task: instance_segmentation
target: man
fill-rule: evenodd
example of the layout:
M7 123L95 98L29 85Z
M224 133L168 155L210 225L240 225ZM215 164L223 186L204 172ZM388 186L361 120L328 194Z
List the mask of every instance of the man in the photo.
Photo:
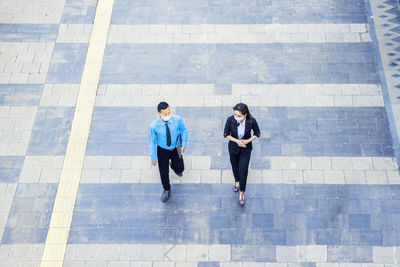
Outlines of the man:
M182 118L176 115L172 115L168 103L164 102L160 102L157 107L158 115L159 117L151 123L149 133L149 149L152 165L154 166L158 165L162 184L164 189L161 198L162 202L166 202L170 196L171 188L169 178L169 165L178 176L182 176L184 169L183 157L178 154L183 154L184 152L188 136L187 130ZM177 148L178 137L180 138L181 146ZM180 149L179 153L176 149Z

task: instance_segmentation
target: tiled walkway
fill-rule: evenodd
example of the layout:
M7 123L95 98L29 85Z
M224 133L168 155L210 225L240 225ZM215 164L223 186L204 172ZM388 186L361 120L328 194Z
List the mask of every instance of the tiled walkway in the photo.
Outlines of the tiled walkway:
M30 0L22 1L2 0L0 7L0 266L15 267L35 266L112 267L198 267L396 267L400 266L400 178L398 167L400 160L400 99L400 8L396 0L333 0L321 1L243 0L134 1L122 0ZM155 105L162 100L168 101L174 112L182 116L189 130L189 140L185 156L185 172L182 178L172 175L172 197L166 204L160 202L161 187L157 168L151 166L147 146L148 125L156 118ZM254 143L245 208L240 207L231 187L233 181L226 143L222 136L223 124L233 105L241 101L247 103L260 125L262 137Z

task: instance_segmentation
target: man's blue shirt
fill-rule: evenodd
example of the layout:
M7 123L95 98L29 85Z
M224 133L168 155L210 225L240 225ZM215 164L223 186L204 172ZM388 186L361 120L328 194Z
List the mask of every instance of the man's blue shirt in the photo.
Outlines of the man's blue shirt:
M186 147L186 143L188 138L188 134L185 123L182 118L176 115L172 115L172 116L167 122L164 121L159 117L151 123L149 133L149 151L152 161L157 161L157 146L166 149L172 149L176 147L177 140L179 133L181 133L182 141L182 146ZM171 137L171 146L167 146L166 122L170 131Z

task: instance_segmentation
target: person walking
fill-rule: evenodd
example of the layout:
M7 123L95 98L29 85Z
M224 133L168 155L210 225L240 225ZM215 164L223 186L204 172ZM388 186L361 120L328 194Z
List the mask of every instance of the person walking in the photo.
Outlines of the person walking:
M164 102L160 102L157 107L158 114L158 118L151 123L149 131L149 151L152 165L155 166L158 164L163 191L161 197L162 202L166 202L169 198L171 193L171 187L169 177L169 167L171 166L172 170L179 176L182 176L184 169L183 155L187 141L188 135L185 123L181 117L176 115L172 115L168 103Z
M242 206L245 204L244 193L246 189L248 170L252 148L252 141L262 136L256 120L251 114L246 104L242 103L238 103L233 108L233 112L234 114L227 118L224 130L224 137L229 140L228 149L230 157L230 161L235 180L233 188L234 192L239 192L239 202ZM253 130L253 135L251 134L251 130Z

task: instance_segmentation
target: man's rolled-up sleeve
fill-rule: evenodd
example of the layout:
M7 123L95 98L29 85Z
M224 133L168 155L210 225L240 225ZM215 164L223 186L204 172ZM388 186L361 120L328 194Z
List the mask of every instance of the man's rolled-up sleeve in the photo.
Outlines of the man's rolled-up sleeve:
M181 133L182 141L182 146L185 147L186 147L187 142L188 138L188 132L185 124L182 118L180 120L180 125L179 129Z
M149 153L152 161L157 161L157 148L156 150L157 142L157 134L155 130L151 127L150 126L149 133Z

